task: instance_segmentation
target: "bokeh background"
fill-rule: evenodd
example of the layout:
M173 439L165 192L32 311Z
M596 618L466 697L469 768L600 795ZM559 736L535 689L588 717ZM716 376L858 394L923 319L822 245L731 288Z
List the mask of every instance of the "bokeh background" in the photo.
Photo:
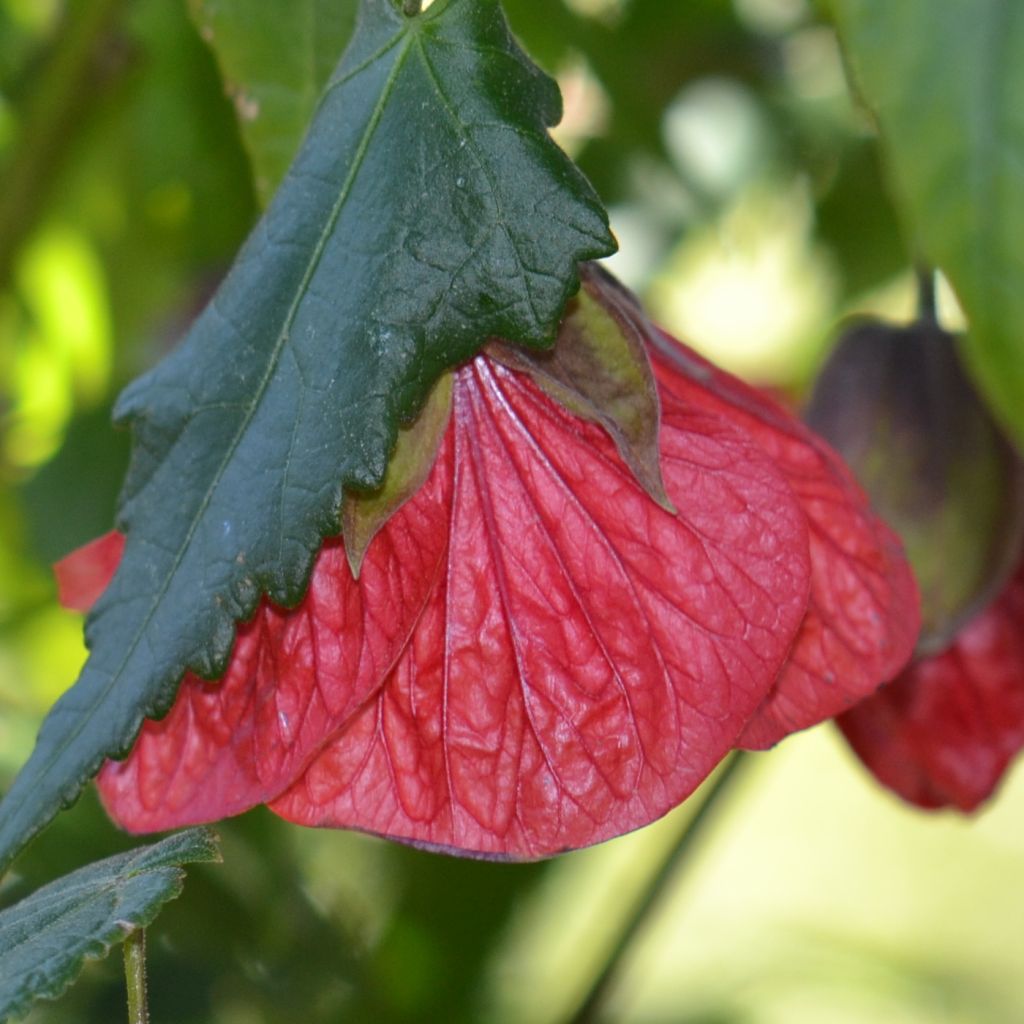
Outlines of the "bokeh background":
M242 132L255 100L237 87L231 97L203 36L238 0L0 0L0 789L23 763L45 710L72 681L83 658L80 617L58 609L49 565L110 525L129 442L108 423L118 389L172 346L222 275L257 215L266 185L251 168ZM839 48L825 13L808 0L506 0L510 21L530 53L562 83L567 115L557 134L608 203L622 250L611 262L665 326L746 378L800 397L826 355L842 317L865 310L907 320L914 308L913 277L872 124L850 96ZM972 819L909 810L876 786L828 725L755 757L691 861L631 950L604 1012L607 1020L704 1024L996 1024L1024 1020L1024 886L1024 775L1012 775L989 807ZM162 914L151 934L151 1004L159 1024L370 1021L567 1022L691 812L687 805L645 831L541 865L498 865L443 858L354 834L300 830L261 810L221 825L225 865L193 867L184 896ZM106 821L91 792L52 826L0 887L3 904L88 861L132 844ZM120 958L91 965L63 1001L33 1011L32 1023L123 1020ZM316 0L318 16L340 46L351 24L352 0ZM310 102L334 59L309 67ZM954 328L960 315L945 291L942 320Z

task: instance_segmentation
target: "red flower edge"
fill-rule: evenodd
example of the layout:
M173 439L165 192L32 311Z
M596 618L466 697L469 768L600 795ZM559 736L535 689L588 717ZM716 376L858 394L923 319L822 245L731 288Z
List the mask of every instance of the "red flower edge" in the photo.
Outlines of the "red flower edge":
M125 542L124 536L116 531L112 531L82 546L56 564L54 568L58 591L58 601L64 608L87 613L113 578L123 553Z
M836 716L875 691L880 682L893 678L911 658L920 627L920 602L917 587L898 536L872 511L867 497L841 458L821 439L768 396L742 383L659 331L651 354L660 385L695 407L727 417L756 439L786 478L800 502L808 521L812 572L808 611L790 656L775 685L743 733L739 747L764 750L790 734Z

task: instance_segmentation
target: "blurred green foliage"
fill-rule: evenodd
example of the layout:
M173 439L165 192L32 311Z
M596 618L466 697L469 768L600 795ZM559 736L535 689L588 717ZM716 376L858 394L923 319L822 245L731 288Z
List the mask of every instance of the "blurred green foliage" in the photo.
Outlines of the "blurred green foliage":
M1016 98L1024 92L1024 10L997 0L949 5L938 18L930 0L906 0L898 5L877 0L833 0L845 37L854 83L877 117L908 232L924 259L942 267L958 292L972 327L963 340L962 352L984 393L1019 444L1024 442L1024 361L1021 357L1024 328L1024 290L1014 272L1024 258L1024 189L1020 188L1024 148L1024 109Z
M264 206L287 170L316 106L318 98L353 30L357 5L355 0L295 0L291 3L257 7L249 0L188 0L198 31L217 57L223 76L225 89L235 104L242 136L252 162L257 192Z
M107 427L113 396L175 341L226 268L287 158L316 89L351 24L352 0L268 4L263 0L108 0L109 18L76 50L67 43L96 0L0 0L0 182L26 158L42 93L64 114L14 228L0 216L0 789L26 758L43 711L74 677L83 656L79 618L56 609L48 566L55 558L109 527L127 452L126 439ZM562 82L567 115L558 135L608 203L623 248L614 265L668 326L762 383L800 390L819 362L836 318L854 309L910 314L910 262L887 194L873 126L850 98L834 32L809 0L506 0L510 21L527 49ZM162 914L149 939L155 1021L231 1024L565 1019L658 854L687 819L685 809L645 833L543 865L515 866L451 860L352 834L299 831L261 810L221 825L225 865L194 868L185 895ZM718 1022L1004 1021L1024 1018L1024 990L1006 977L1019 907L1008 872L1024 853L1024 794L1011 787L985 829L929 821L887 803L826 739L791 740L748 798L683 895L695 903L638 950L612 1020ZM51 827L0 888L4 905L59 875L127 846L90 793ZM123 1020L120 967L114 959L91 966L62 1002L33 1011L32 1022ZM254 52L210 50L225 25L262 14Z

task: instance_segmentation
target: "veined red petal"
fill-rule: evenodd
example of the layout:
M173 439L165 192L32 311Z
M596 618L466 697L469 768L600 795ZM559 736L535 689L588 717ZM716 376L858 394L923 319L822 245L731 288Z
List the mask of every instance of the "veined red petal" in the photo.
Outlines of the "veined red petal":
M187 674L171 712L161 721L147 721L128 759L106 764L98 779L101 798L112 817L128 831L155 831L224 818L271 799L288 786L325 742L371 695L391 669L405 644L443 565L449 475L438 469L381 530L364 562L358 583L354 580L340 541L328 541L317 558L307 595L296 609L287 612L264 601L251 622L241 626L226 675L212 684ZM442 450L439 465L450 457Z
M881 683L894 677L911 657L920 627L919 594L899 539L871 509L866 496L836 452L773 401L661 333L655 337L652 358L660 386L688 405L728 418L759 443L793 487L810 526L811 592L807 616L776 686L746 728L739 745L751 749L766 749L790 733L835 716L875 691Z
M111 531L80 547L53 565L58 588L58 599L61 605L73 611L87 612L98 599L114 576L123 552L125 540L123 535L116 531Z
M484 856L534 858L590 844L647 824L683 800L733 746L745 724L772 686L805 612L809 580L806 521L791 490L761 449L727 421L664 393L660 444L666 491L680 513L675 517L648 498L599 426L571 417L529 380L481 356L458 373L455 386L447 567L401 660L382 688L271 809L301 824L361 829L409 842Z
M1024 747L1024 565L998 599L963 628L953 645L942 654L921 659L890 684L837 720L854 750L881 782L908 801L925 808L956 807L966 812L974 809L992 794L1012 757Z

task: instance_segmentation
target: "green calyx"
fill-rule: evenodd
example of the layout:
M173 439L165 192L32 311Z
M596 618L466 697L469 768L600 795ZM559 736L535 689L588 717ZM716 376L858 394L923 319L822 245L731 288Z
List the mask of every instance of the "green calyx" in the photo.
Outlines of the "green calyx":
M369 493L346 493L342 506L342 535L347 558L354 578L358 579L366 552L372 540L386 523L425 483L434 464L450 418L453 388L453 373L446 373L435 386L424 408L412 424L401 429L381 487Z
M623 460L652 499L669 512L676 512L667 494L661 472L659 446L660 405L655 382L645 348L645 320L637 302L616 280L593 264L581 268L582 289L570 303L563 318L555 346L549 351L529 351L500 343L489 344L487 353L509 368L529 374L546 394L577 416L601 425L613 439Z

